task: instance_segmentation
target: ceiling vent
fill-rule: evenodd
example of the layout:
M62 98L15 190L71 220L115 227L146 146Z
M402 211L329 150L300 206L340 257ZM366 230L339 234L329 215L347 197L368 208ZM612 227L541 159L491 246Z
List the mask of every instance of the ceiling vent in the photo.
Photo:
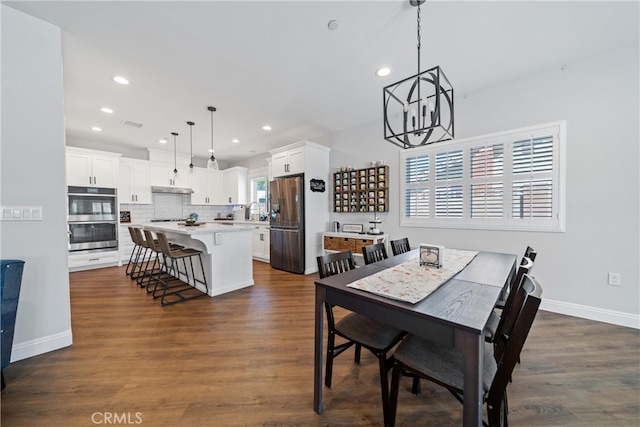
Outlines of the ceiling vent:
M126 120L123 120L121 123L121 124L138 128L141 128L143 125L139 123L134 122Z

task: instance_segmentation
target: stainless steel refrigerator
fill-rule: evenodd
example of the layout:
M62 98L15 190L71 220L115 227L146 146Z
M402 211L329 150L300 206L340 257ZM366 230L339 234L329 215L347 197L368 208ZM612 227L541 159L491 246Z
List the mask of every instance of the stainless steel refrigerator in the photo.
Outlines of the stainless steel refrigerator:
M270 206L270 262L272 267L278 269L295 273L304 273L305 267L304 206L304 179L300 176L286 178L280 178L270 182L269 202Z

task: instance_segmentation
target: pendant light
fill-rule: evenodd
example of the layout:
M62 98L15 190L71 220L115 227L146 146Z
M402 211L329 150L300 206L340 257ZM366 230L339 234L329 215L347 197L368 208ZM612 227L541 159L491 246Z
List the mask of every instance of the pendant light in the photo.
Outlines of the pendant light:
M177 175L178 173L177 166L177 148L176 138L178 135L178 133L174 132L170 133L173 135L174 143L174 175L178 176Z
M210 169L217 170L219 169L218 162L214 155L213 139L214 125L213 118L213 114L216 110L216 108L208 105L207 110L210 111L211 117L211 146L210 153L211 151L211 156L207 163L207 168Z
M189 121L185 122L189 125L190 137L190 157L189 172L193 174L193 167L194 169L193 160L193 154L192 135L192 127L195 123L191 121Z
M421 34L421 11L420 6L427 0L409 0L410 4L417 7L417 48L418 70L417 74L385 87L383 91L384 103L384 138L388 141L405 149L453 139L454 135L454 92L451 84L438 65L421 73L420 62Z

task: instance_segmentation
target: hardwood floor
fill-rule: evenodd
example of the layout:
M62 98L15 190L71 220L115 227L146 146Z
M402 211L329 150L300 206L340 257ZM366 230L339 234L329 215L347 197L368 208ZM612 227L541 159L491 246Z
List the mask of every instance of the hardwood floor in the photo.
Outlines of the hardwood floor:
M335 360L332 389L324 389L324 413L320 416L312 410L313 326L314 280L318 275L304 276L280 272L263 263L254 262L255 286L214 298L200 298L164 308L125 276L124 266L70 274L73 346L11 364L5 371L7 387L2 393L2 426L80 426L128 424L147 426L353 426L382 425L377 360L364 350L360 367L353 364L352 350ZM640 421L640 331L546 312L539 312L509 388L510 420L512 426L637 426ZM397 419L400 426L426 425L435 426L461 425L462 406L443 389L425 382L421 396L411 395L409 378L402 381Z

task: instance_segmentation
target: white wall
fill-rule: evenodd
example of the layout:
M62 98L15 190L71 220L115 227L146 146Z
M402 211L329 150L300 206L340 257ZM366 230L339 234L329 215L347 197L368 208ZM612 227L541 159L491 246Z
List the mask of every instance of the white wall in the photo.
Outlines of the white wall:
M62 74L61 37L59 28L2 5L1 9L2 71L2 96L1 167L0 180L2 205L42 206L43 221L0 222L0 256L5 259L23 259L25 264L15 330L12 360L18 360L70 345L72 341L67 260L65 157Z
M468 94L467 99L456 93L456 135L458 139L565 119L567 123L566 178L566 233L547 233L399 227L399 196L398 191L399 149L383 140L382 122L377 122L332 135L331 167L350 166L358 168L366 165L365 161L384 160L390 165L390 212L382 215L382 230L391 234L391 239L408 236L413 246L425 241L452 247L522 253L527 245L533 245L539 252L533 272L544 288L543 308L559 312L638 328L640 316L639 271L640 249L639 128L639 46L635 45L568 65L565 71L558 68ZM332 214L332 220L349 223L368 223L372 215L350 214ZM619 272L622 279L621 287L607 285L607 272Z

